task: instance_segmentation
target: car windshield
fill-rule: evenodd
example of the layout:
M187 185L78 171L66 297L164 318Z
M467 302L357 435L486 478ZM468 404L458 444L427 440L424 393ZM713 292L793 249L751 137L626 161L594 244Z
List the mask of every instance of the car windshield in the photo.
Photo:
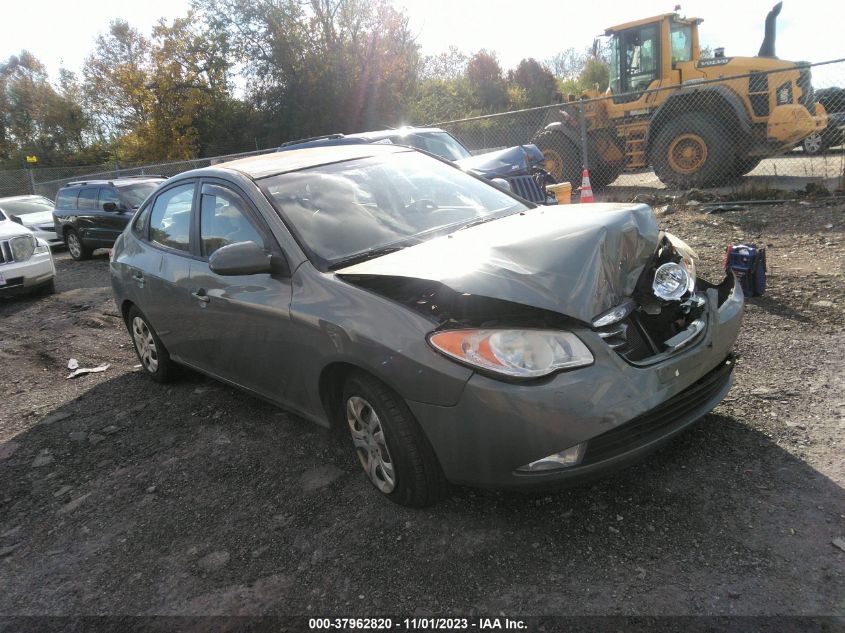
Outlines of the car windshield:
M140 183L135 183L124 185L117 185L121 194L131 208L137 208L149 195L153 191L158 187L159 182L144 182Z
M54 207L52 201L45 198L38 198L38 199L7 201L0 201L0 207L9 215L21 216L34 213L39 213L47 211L51 213Z
M417 148L453 161L469 157L472 155L457 140L447 133L443 132L424 132L420 133L410 133L393 139L393 143L407 145Z
M441 161L417 152L409 151L325 165L263 178L259 184L318 264L330 268L335 268L448 233L464 226L525 210L526 206L502 191Z

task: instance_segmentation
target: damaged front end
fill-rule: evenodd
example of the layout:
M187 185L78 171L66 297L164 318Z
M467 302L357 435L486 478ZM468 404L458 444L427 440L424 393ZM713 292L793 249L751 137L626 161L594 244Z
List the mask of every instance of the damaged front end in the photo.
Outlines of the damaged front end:
M712 284L696 276L694 251L676 236L658 230L651 209L642 205L598 205L590 214L572 214L540 208L463 231L338 271L344 280L391 299L433 320L433 331L473 328L527 328L550 331L591 330L614 352L633 365L651 365L698 342L708 327L708 311L720 309L734 291L735 282L730 272L720 284Z
M634 364L645 365L659 362L666 357L690 346L701 338L708 325L708 294L714 294L717 310L725 303L735 290L735 279L730 270L720 284L714 284L696 276L694 251L682 241L668 233L661 233L658 246L638 281L634 293L626 301L593 320L592 328L610 347L626 360Z

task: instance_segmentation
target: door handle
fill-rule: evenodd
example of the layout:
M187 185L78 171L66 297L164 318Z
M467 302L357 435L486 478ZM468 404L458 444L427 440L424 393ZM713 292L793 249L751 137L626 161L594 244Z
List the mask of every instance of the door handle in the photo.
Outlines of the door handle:
M206 293L205 289L200 288L196 291L190 294L197 299L201 303L201 307L203 307L210 302L210 297Z

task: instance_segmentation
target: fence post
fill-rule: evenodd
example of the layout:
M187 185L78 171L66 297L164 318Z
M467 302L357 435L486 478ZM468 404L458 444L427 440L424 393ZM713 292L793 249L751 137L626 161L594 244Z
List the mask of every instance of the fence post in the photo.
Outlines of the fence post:
M582 166L583 170L589 170L588 148L584 105L583 100L579 103L579 106L580 138L581 138Z
M32 168L27 169L30 184L31 194L36 194L35 184L33 170Z

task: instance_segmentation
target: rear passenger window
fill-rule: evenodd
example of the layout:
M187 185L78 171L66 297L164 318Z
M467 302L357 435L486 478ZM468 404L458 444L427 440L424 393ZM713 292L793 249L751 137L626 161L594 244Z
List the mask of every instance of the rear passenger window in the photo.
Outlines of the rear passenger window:
M80 190L78 201L78 209L96 209L97 207L98 188L85 188Z
M79 191L78 189L67 189L59 191L56 201L56 209L77 209L77 198Z
M161 245L178 250L189 251L190 220L193 197L195 187L194 182L169 189L158 196L154 202L150 216L150 240Z
M222 187L213 185L204 185L202 189L200 230L202 246L202 255L207 257L220 248L230 244L247 241L253 241L264 249L265 245L262 235L253 225L248 218L247 206L241 197L232 191Z

